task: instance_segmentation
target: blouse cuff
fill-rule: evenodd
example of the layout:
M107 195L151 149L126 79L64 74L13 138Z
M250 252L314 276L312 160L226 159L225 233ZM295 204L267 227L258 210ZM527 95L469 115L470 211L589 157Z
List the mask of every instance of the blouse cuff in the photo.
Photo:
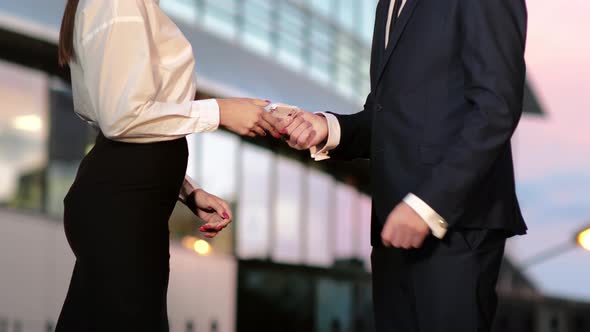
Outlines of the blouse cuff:
M191 112L192 116L199 119L195 132L211 132L217 130L219 126L220 122L220 113L219 106L216 99L208 99L204 100L193 101L191 107Z

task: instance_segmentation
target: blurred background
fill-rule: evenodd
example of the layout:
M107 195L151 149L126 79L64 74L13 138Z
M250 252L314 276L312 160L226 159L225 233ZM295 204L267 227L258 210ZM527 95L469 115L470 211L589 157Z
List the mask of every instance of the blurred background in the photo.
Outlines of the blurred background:
M373 332L370 283L369 240L370 208L368 162L312 163L306 153L295 153L276 141L243 139L221 129L215 133L189 136L191 154L188 172L207 190L231 202L236 216L233 226L213 241L198 236L199 223L186 208L178 205L170 221L172 239L169 302L170 323L172 332L294 331ZM590 10L588 0L553 1L529 0L528 80L523 119L514 140L520 198L530 230L529 235L510 240L498 287L500 302L495 332L590 332L590 255L582 246L590 247L590 233L582 231L590 226L590 136L586 127L590 121L590 43L585 41L590 31L590 23L585 17ZM63 200L83 156L91 148L96 134L74 115L68 72L57 66L57 38L65 0L0 0L0 275L0 332L52 332L68 286L74 260L62 229ZM161 6L176 22L193 45L197 61L198 97L251 96L294 104L312 111L359 112L369 89L369 57L376 0L160 0Z

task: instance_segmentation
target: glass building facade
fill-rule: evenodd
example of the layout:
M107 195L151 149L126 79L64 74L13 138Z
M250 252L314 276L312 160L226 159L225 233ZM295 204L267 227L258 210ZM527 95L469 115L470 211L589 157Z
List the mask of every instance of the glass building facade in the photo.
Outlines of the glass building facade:
M171 237L179 244L190 237L206 241L211 245L210 259L233 257L238 264L236 322L237 331L271 330L287 325L286 331L370 331L369 231L370 215L370 197L354 184L363 182L357 169L312 162L306 152L293 152L283 143L268 139L245 139L221 129L213 133L188 136L190 153L188 171L207 191L226 199L233 207L235 222L212 241L199 236L197 218L179 203L170 220ZM358 105L368 91L369 44L375 3L371 1L201 0L161 0L161 6L174 19L211 34L281 66L296 76L302 75ZM0 96L4 102L0 114L0 208L41 216L55 223L62 222L63 198L74 179L79 163L92 146L96 133L76 117L73 111L71 90L65 79L58 78L54 71L33 62L19 64L17 53L0 62ZM263 330L253 318L264 314L274 317ZM224 97L223 93L201 90L197 98ZM172 331L192 331L195 325L187 321L185 326L172 324ZM26 316L23 330L28 330L31 324ZM45 330L50 331L54 325L50 322Z
M337 260L354 258L368 262L369 197L351 186L340 182L300 154L288 155L257 141L245 141L229 132L219 131L205 135L193 135L188 138L191 153L188 171L207 190L229 201L234 206L236 221L231 229L212 241L214 250L247 259L268 259L276 262L329 268ZM361 0L290 1L284 0L161 0L161 7L175 19L190 22L222 38L230 39L251 50L283 64L295 72L300 71L348 96L360 99L368 90L369 41L372 31L375 1ZM0 62L0 94L5 101L0 121L0 205L7 207L39 212L60 221L63 210L62 200L75 176L78 164L92 145L95 133L73 114L71 92L67 84L45 72L6 62ZM180 205L174 212L171 225L172 235L178 238L196 232L195 218ZM203 91L201 98L212 97Z
M178 19L201 27L212 33L235 42L255 52L304 74L333 88L345 96L364 100L370 89L369 85L370 43L372 36L376 4L375 0L161 0L162 8Z

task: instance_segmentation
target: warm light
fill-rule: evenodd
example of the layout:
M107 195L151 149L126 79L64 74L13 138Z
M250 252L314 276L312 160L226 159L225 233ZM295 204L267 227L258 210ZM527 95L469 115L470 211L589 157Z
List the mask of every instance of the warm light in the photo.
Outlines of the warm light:
M196 237L188 236L183 238L182 242L182 246L197 253L197 254L205 256L206 255L210 254L211 250L211 246L208 242L204 240L198 239Z
M197 240L197 238L191 236L187 236L185 237L184 237L181 243L182 243L182 246L190 250L194 250L194 246Z
M38 115L27 115L23 116L19 116L14 118L12 124L13 128L19 130L33 132L37 132L41 130L43 125L42 120Z
M587 228L578 234L577 239L578 244L583 248L586 250L590 251L590 228Z
M195 252L196 252L200 255L207 255L209 254L211 249L210 245L207 241L203 240L199 240L195 242L193 247Z

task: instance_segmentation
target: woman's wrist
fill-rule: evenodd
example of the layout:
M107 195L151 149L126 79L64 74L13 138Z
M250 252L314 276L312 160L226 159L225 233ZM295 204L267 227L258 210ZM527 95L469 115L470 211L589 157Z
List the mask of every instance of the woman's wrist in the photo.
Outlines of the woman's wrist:
M227 115L228 117L227 110L227 100L223 99L216 99L217 105L218 103L219 113L219 125L225 127L227 126Z

